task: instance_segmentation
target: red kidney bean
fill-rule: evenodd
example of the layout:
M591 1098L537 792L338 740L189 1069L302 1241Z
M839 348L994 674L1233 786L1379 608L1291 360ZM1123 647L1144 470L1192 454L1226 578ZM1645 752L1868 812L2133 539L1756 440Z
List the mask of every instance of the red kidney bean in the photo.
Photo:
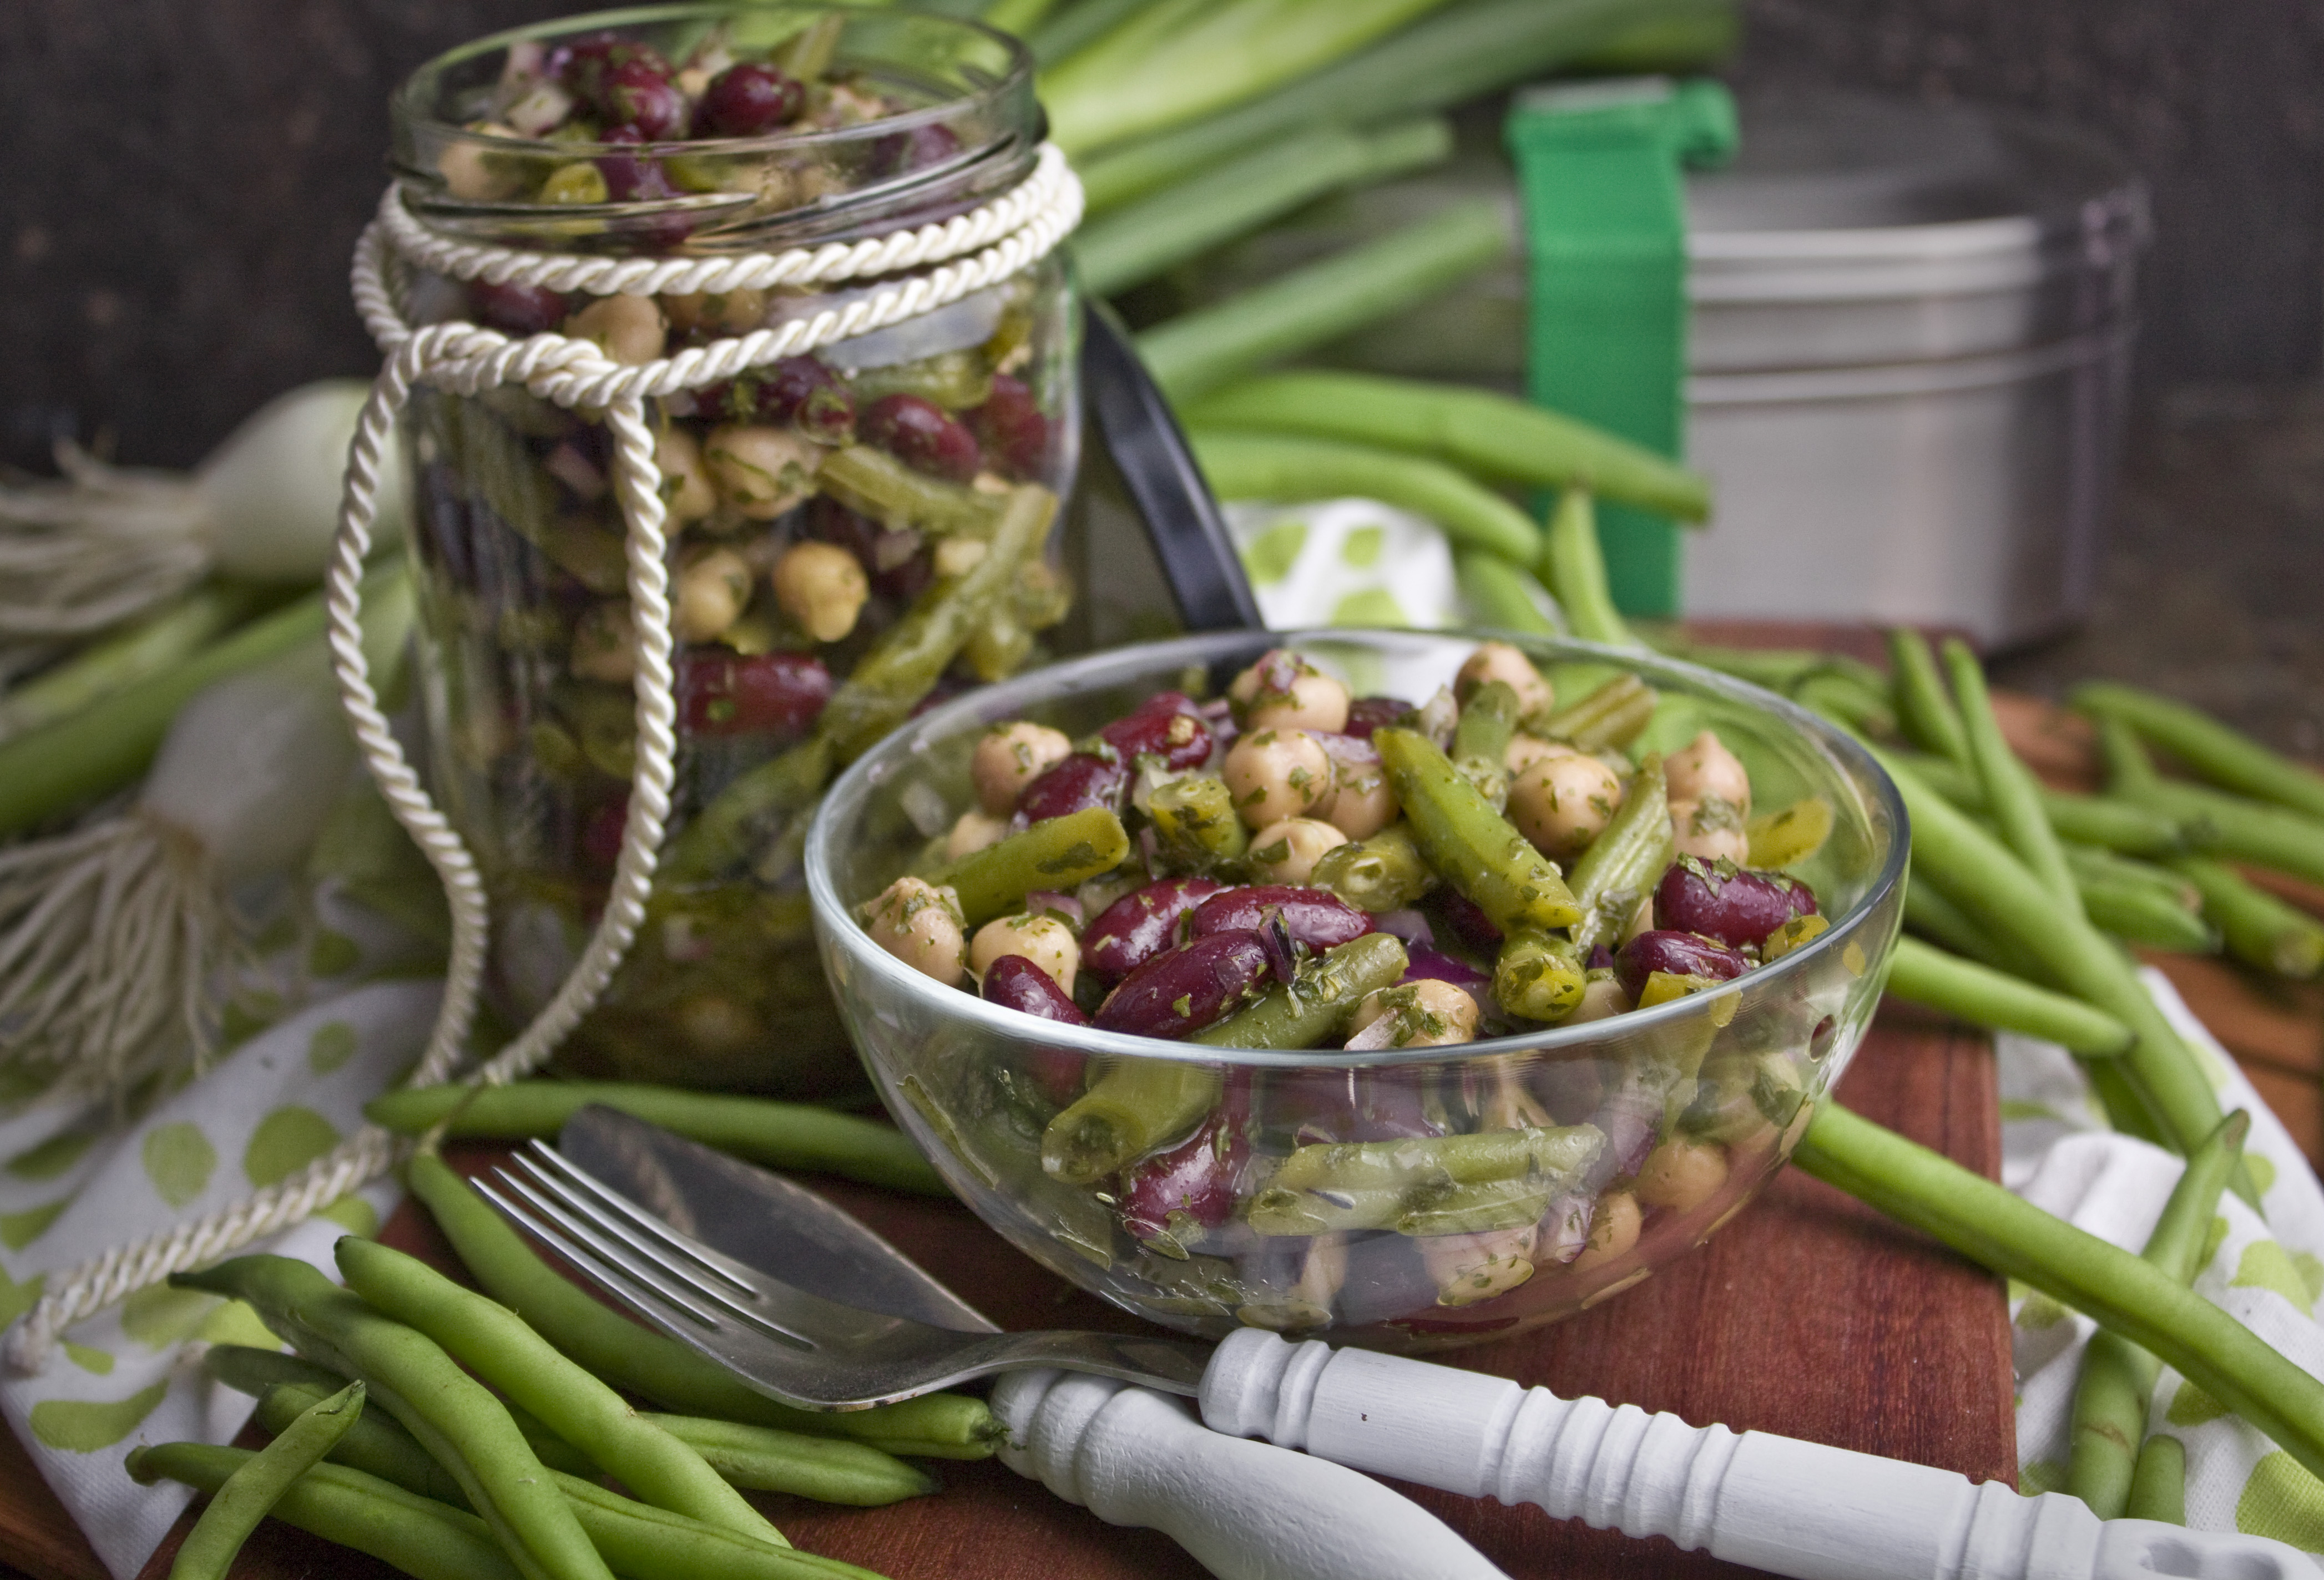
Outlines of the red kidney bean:
M1212 731L1190 699L1176 692L1164 692L1149 698L1132 712L1101 728L1096 734L1129 760L1146 754L1158 758L1166 768L1176 770L1199 767L1210 758L1213 742Z
M614 66L604 74L602 89L606 119L611 129L631 131L642 142L672 141L685 136L687 120L686 98L666 75L643 60L630 60ZM610 133L600 140L613 141Z
M1497 950L1504 938L1501 931L1479 906L1448 885L1430 896L1457 939L1471 948L1480 951Z
M601 156L595 162L604 179L609 198L615 201L649 201L676 196L659 161L624 154ZM633 128L622 125L603 134L601 141L608 144L632 144L649 141Z
M616 864L626 830L628 808L627 794L600 804L588 813L580 831L579 849L586 864L602 872L610 873Z
M705 735L730 735L774 731L798 735L813 725L833 693L835 681L824 662L812 655L781 651L747 657L697 648L682 655L678 675L679 704L687 729Z
M895 175L924 169L953 158L962 151L959 138L946 126L932 124L917 127L908 132L878 140L872 152L872 158Z
M1376 729L1391 725L1412 710L1411 704L1393 697L1364 697L1351 702L1345 733L1368 741Z
M976 439L968 428L930 400L910 394L894 393L874 400L861 414L861 432L866 442L889 452L909 467L956 482L968 482L981 468L982 457Z
M1659 972L1729 980L1745 974L1750 964L1739 952L1716 942L1691 932L1668 930L1655 930L1643 932L1625 943L1616 955L1614 968L1621 987L1635 1000L1650 973Z
M985 453L997 459L1002 469L1019 480L1030 480L1041 472L1047 458L1050 438L1049 425L1027 384L1001 373L993 378L987 401L969 414L970 423Z
M853 396L833 371L812 356L783 358L755 375L736 381L753 385L755 415L768 422L795 424L804 434L823 443L842 444L852 436L855 416Z
M1019 793L1016 812L1029 823L1091 807L1121 808L1132 776L1129 764L1088 753L1073 753L1027 784Z
M1221 890L1223 886L1206 877L1181 877L1150 884L1115 901L1084 930L1081 940L1083 967L1110 985L1118 982L1153 957L1176 946L1179 918Z
M767 63L745 62L729 68L710 80L695 109L694 130L696 137L752 137L769 133L796 118L805 102L803 85Z
M1816 899L1804 884L1781 875L1718 867L1691 856L1679 858L1665 873L1655 893L1655 916L1657 928L1702 934L1733 947L1758 944L1794 916L1817 914Z
M1368 914L1327 890L1276 885L1237 887L1216 894L1195 909L1191 929L1195 937L1222 932L1258 930L1269 908L1280 913L1294 940L1317 951L1342 944L1371 930Z
M1237 1199L1237 1187L1250 1153L1248 1128L1251 1072L1246 1067L1230 1072L1221 1107L1185 1143L1139 1162L1121 1176L1120 1201L1124 1226L1142 1240L1156 1238L1170 1231L1172 1214L1184 1214L1202 1228L1215 1228L1230 1218Z
M1035 1017L1078 1026L1089 1025L1089 1018L1045 970L1025 957L1012 955L998 957L985 972L982 991L983 999ZM1061 1107L1072 1102L1084 1089L1085 1056L1072 1050L1042 1047L1027 1054L1026 1071L1048 1100Z
M1222 1018L1267 970L1266 954L1255 934L1246 932L1200 938L1185 948L1155 957L1136 969L1102 1002L1094 1019L1100 1029L1173 1040L1183 1039Z
M498 284L480 280L471 282L466 289L471 311L478 323L512 335L526 336L555 330L561 326L568 311L564 295L546 287L516 283Z
M558 78L579 99L603 115L610 112L609 90L616 72L623 68L643 68L646 72L667 80L673 74L668 60L650 45L606 32L575 41L558 50L549 60L550 74Z

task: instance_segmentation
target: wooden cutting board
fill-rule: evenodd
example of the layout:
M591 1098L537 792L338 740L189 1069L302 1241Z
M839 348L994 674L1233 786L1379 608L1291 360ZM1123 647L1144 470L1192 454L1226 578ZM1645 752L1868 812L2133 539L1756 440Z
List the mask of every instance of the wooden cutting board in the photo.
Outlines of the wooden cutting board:
M1998 1281L1818 1182L1789 1171L1710 1245L1610 1302L1550 1328L1442 1358L1536 1384L1674 1411L1691 1422L1773 1430L2015 1483L2010 1337ZM798 1545L908 1580L1193 1580L1204 1573L1175 1545L1154 1532L1113 1529L994 1463L937 1465L944 1493L881 1510L843 1510L772 1496L763 1505ZM1990 1175L2000 1143L1990 1054L1980 1038L1892 1015L1877 1026L1840 1084L1844 1101ZM1129 1327L1134 1321L1035 1266L958 1207L831 1181L828 1190L1002 1325ZM1637 1542L1522 1509L1409 1489L1517 1578L1745 1574L1660 1542ZM37 1580L105 1580L91 1551L14 1441L0 1433L0 1561ZM387 1576L386 1568L271 1521L234 1570L247 1580ZM422 1211L407 1202L383 1232L386 1241L446 1266L451 1257ZM472 1170L501 1155L495 1148L466 1147L454 1161ZM148 1580L165 1576L175 1537L147 1565Z

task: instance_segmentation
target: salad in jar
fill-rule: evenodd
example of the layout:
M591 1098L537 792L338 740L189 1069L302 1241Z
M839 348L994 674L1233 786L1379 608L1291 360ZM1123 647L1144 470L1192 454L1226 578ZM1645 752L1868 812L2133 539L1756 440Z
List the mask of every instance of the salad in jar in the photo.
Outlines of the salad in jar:
M1637 675L1603 673L1571 701L1514 645L1483 642L1427 701L1360 694L1296 650L1268 650L1213 697L1163 689L1078 739L1028 719L999 720L975 737L965 768L973 803L913 820L934 831L912 868L856 909L869 940L925 977L1026 1019L979 1076L909 1070L897 1085L903 1100L969 1171L1036 1202L1046 1235L1101 1266L1126 1301L1167 1320L1467 1335L1581 1306L1642 1275L1659 1248L1706 1236L1781 1159L1831 1048L1868 963L1852 941L1831 974L1753 993L1751 978L1824 934L1831 918L1806 877L1836 824L1827 794L1763 807L1744 761L1711 726L1632 757L1663 701ZM1169 1058L1099 1057L1042 1043L1038 1022L1181 1044ZM1603 1022L1601 1043L1547 1034ZM1646 1015L1688 1000L1700 1013Z

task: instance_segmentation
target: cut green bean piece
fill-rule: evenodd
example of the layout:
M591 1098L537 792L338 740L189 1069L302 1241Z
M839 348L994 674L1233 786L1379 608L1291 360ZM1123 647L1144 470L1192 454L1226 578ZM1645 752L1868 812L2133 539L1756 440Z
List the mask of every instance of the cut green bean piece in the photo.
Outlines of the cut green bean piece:
M449 1084L390 1092L365 1106L366 1118L396 1134L420 1135L442 1124L451 1138L554 1138L577 1110L591 1104L611 1107L733 1155L779 1169L833 1174L934 1196L950 1192L904 1133L881 1120L809 1105L645 1084L536 1079L484 1088Z
M1552 739L1563 740L1587 753L1628 747L1650 723L1660 700L1658 694L1636 675L1625 675L1614 678L1563 709L1557 710L1537 723L1538 732Z
M1951 678L1969 765L1978 776L1987 812L1999 825L2004 840L2061 907L2080 909L2080 895L2057 836L2039 806L2033 777L2010 748L1993 712L1981 666L1968 647L1957 638L1948 638L1944 648L1945 665Z
M2065 1490L2082 1500L2103 1520L2125 1515L2161 1362L2121 1333L2101 1329L2086 1346L2073 1404L2072 1430ZM2210 1138L2191 1155L2143 1251L2142 1258L2183 1286L2191 1282L2225 1183L2236 1168L2249 1126L2249 1116L2240 1110L2228 1116Z
M1549 520L1541 552L1542 578L1558 602L1574 635L1582 639L1634 649L1642 646L1613 603L1591 492L1579 485L1563 490Z
M1960 716L1946 691L1929 645L1918 631L1900 627L1886 631L1896 719L1904 734L1915 745L1969 772L1972 767L1969 743Z
M1525 927L1549 932L1582 921L1582 908L1552 864L1514 827L1502 818L1431 741L1412 730L1389 727L1373 734L1391 788L1419 847L1435 870L1507 932Z
M1213 775L1198 774L1174 780L1157 788L1150 797L1148 810L1164 866L1171 872L1210 875L1228 869L1240 861L1248 848L1249 831L1234 810L1232 793L1222 778Z
M1674 839L1661 757L1650 753L1639 766L1611 820L1574 864L1571 875L1573 896L1583 914L1572 930L1572 942L1583 951L1618 935L1641 900L1657 882L1674 857Z
M955 889L966 927L973 929L1022 907L1026 895L1038 890L1069 890L1119 866L1129 853L1129 838L1119 815L1109 807L1090 807L1041 822L939 868L930 881Z
M1461 597L1473 622L1481 627L1534 635L1563 636L1563 623L1543 611L1545 602L1554 610L1555 602L1528 566L1487 550L1456 546L1454 552L1455 577Z
M1510 1014L1542 1022L1560 1021L1579 1005L1586 985L1582 952L1571 941L1535 931L1520 931L1508 935L1499 952L1493 975L1493 997Z
M1334 847L1319 860L1309 880L1315 886L1329 889L1360 909L1377 914L1409 907L1434 887L1438 879L1421 854L1407 823L1400 820L1368 839Z
M1519 710L1516 692L1504 682L1491 681L1475 690L1460 712L1451 756L1455 767L1499 813L1506 809L1509 777L1507 764L1509 745L1516 732Z
M2123 721L2144 738L2168 749L2197 774L2217 785L2324 820L2324 776L2289 759L2192 707L2131 686L2109 683L2094 683L2079 687L2070 698L2072 706L2085 712Z
M1895 997L1977 1025L2030 1035L2058 1043L2084 1057L2114 1057L2126 1052L2134 1034L2120 1021L2074 998L2043 988L1977 961L1957 958L1910 936L1898 939L1886 988Z
M2148 1437L2139 1450L2129 1496L2124 1511L2126 1517L2185 1527L2185 1450L2180 1439L2168 1434L2157 1434Z
M468 1369L650 1502L761 1540L788 1546L781 1534L684 1443L641 1419L609 1386L562 1355L511 1310L450 1281L413 1256L350 1235L337 1243L335 1257L351 1289L386 1316L406 1323L433 1339Z
M1169 1059L1120 1060L1103 1070L1082 1096L1049 1121L1042 1140L1043 1166L1047 1173L1073 1184L1089 1184L1185 1134L1216 1107L1223 1082L1218 1068Z
M1696 522L1709 515L1710 497L1707 480L1665 457L1599 427L1497 392L1467 386L1327 370L1295 370L1255 378L1215 391L1194 404L1186 418L1192 425L1300 433L1421 455L1497 482L1538 488L1580 487L1593 495Z
M2227 866L2201 857L2181 856L2167 859L2170 870L2190 882L2200 895L2205 916L2222 932L2228 951L2247 963L2293 979L2308 979L2324 972L2324 923L2249 883Z
M1311 1144L1294 1150L1252 1201L1248 1218L1253 1230L1268 1236L1303 1236L1346 1230L1397 1228L1403 1232L1473 1232L1536 1220L1549 1195L1589 1165L1604 1145L1605 1136L1594 1125L1582 1125L1366 1143Z
M960 534L981 537L991 535L1001 510L998 498L933 478L869 446L857 445L829 452L816 473L817 482L839 502L893 530L919 530L936 536Z
M1250 1004L1190 1038L1193 1043L1221 1048L1281 1049L1314 1048L1341 1032L1364 996L1398 982L1409 962L1402 943L1391 934L1373 932L1302 961L1292 985L1274 984Z
M1541 534L1532 519L1508 501L1442 463L1342 442L1298 436L1204 427L1188 433L1197 459L1218 498L1230 501L1300 501L1352 496L1376 500L1431 519L1454 543L1525 563L1537 556Z
M303 1261L254 1254L171 1277L171 1284L249 1301L267 1325L309 1357L364 1382L374 1394L456 1480L521 1573L544 1580L604 1580L610 1574L502 1404L427 1337L381 1315Z
M320 1462L362 1416L365 1386L358 1381L312 1404L282 1426L272 1442L234 1471L218 1489L180 1548L170 1570L170 1580L224 1580L243 1544L306 1471Z

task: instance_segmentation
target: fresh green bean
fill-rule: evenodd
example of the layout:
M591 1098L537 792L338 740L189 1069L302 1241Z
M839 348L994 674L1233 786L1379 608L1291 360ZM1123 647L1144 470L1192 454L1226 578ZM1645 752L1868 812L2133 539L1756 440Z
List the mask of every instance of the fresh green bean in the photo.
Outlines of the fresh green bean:
M471 1371L650 1502L761 1540L788 1546L780 1533L687 1445L639 1417L611 1388L562 1355L508 1309L455 1283L417 1259L383 1245L351 1236L339 1240L334 1254L349 1287L381 1312L425 1334Z
M312 1467L290 1484L272 1511L277 1518L332 1543L365 1554L420 1580L519 1580L520 1575L482 1520L347 1466L327 1463ZM130 1474L143 1484L164 1478L213 1493L254 1455L249 1450L181 1441L134 1449L127 1465Z
M1471 620L1478 626L1533 635L1563 636L1563 623L1543 611L1543 603L1555 604L1529 567L1487 550L1455 546L1454 554L1456 584Z
M521 1236L438 1157L421 1153L410 1162L407 1180L484 1291L515 1311L567 1356L606 1382L691 1414L872 1442L895 1452L941 1457L988 1457L1000 1430L983 1401L948 1392L861 1411L817 1412L785 1407L738 1382L725 1369L672 1340L648 1330L609 1309L542 1261Z
M1428 739L1409 730L1388 728L1373 733L1389 785L1417 844L1436 872L1485 913L1506 933L1524 927L1549 932L1582 921L1582 908L1553 866L1515 827L1503 819Z
M310 1388L318 1398L335 1392L352 1381L347 1375L292 1354L231 1344L212 1344L203 1357L204 1369L217 1382L245 1394L262 1396L274 1386L286 1385Z
M1466 701L1458 716L1451 758L1457 771L1473 785L1498 813L1505 811L1508 792L1508 750L1517 729L1519 706L1515 691L1504 682L1491 681L1478 688Z
M2080 894L2058 838L2040 807L2033 777L2006 742L1993 712L1981 666L1966 643L1949 638L1944 646L1944 660L1951 680L1966 749L1964 760L1977 773L1987 813L1998 823L2004 841L2061 906L2080 910Z
M1406 1233L1472 1232L1537 1221L1550 1193L1586 1167L1605 1144L1603 1134L1591 1125L1506 1130L1383 1142L1311 1144L1295 1149L1253 1199L1247 1218L1253 1231L1265 1236L1305 1236L1345 1230L1395 1229Z
M394 1090L365 1105L366 1118L394 1134L417 1136L444 1124L448 1138L554 1138L577 1110L591 1104L613 1108L723 1152L775 1168L831 1174L929 1195L949 1195L939 1177L902 1132L881 1121L814 1106L644 1084L539 1079L485 1088L448 1085Z
M1185 1133L1216 1107L1223 1084L1218 1068L1171 1059L1119 1060L1102 1070L1084 1093L1050 1120L1043 1135L1042 1158L1046 1173L1072 1184L1088 1184L1110 1175L1127 1163Z
M1154 790L1148 810L1165 867L1172 872L1212 874L1239 863L1248 847L1249 831L1234 810L1232 792L1218 775L1196 774L1175 780Z
M2190 828L2191 843L2204 854L2271 868L2315 883L2324 884L2324 822L2299 813L2181 782L2160 780L2116 791L2128 800L2176 819Z
M1466 201L1452 204L1422 220L1272 279L1219 304L1180 315L1139 335L1136 344L1158 384L1174 402L1187 400L1273 362L1291 357L1432 296L1511 254L1512 242L1508 218L1494 201Z
M1313 1048L1344 1027L1349 1017L1366 995L1397 983L1409 963L1403 944L1391 934L1373 932L1302 961L1291 984L1275 984L1247 1006L1194 1035L1190 1042L1222 1048L1278 1049Z
M2185 850L2189 840L2180 821L2112 796L2090 796L2042 787L2036 792L2043 812L2061 839L2127 855L2154 857ZM1984 795L1973 775L1960 766L1941 757L1897 753L1898 760L1904 761L1934 790L1964 811L1983 812Z
M1540 552L1541 578L1558 602L1575 637L1626 648L1641 645L1613 603L1591 492L1575 485L1562 491L1549 521Z
M2221 1114L2204 1069L2157 1007L2128 959L2080 916L2061 909L2010 851L1934 792L1894 754L1870 747L1905 799L1912 824L1916 883L1924 876L1981 925L2024 950L2060 986L2130 1025L2136 1039L2122 1061L2124 1071L2161 1121L2174 1149L2189 1153L2215 1129ZM2255 1199L2248 1180L2238 1180L2238 1193Z
M1022 907L1026 895L1037 890L1068 890L1120 865L1129 852L1129 838L1117 812L1099 805L1045 820L940 868L930 881L953 887L958 896L965 925L971 929Z
M1568 940L1532 930L1522 930L1508 934L1499 951L1493 975L1493 996L1499 1005L1511 1014L1545 1023L1561 1020L1579 1005L1586 984L1581 951Z
M2078 881L2141 887L2185 910L2197 910L2201 905L2201 892L2191 883L2165 866L2120 855L2102 847L2070 842L2064 847L2067 862Z
M2078 878L2077 894L2091 923L2130 943L2179 952L2212 953L2220 948L2220 936L2198 912L2189 909L2175 897L2161 894L2145 885L2086 877Z
M2184 1494L2185 1476L2185 1452L2181 1440L2166 1433L2147 1437L2139 1451L2124 1516L2181 1526L2186 1524Z
M2076 689L2070 700L2072 706L2084 712L2122 721L2143 737L2165 748L2200 776L2226 788L2324 821L2324 776L2283 757L2194 708L2137 688L2112 683L2091 683Z
M856 445L829 452L816 473L817 482L839 502L893 530L920 530L935 536L963 534L982 537L992 531L1001 509L996 497L933 478L869 446Z
M2205 916L2222 932L2228 951L2249 964L2294 979L2307 979L2324 972L2324 923L2253 885L2223 864L2202 858L2183 856L2166 859L2168 868L2200 891Z
M1436 885L1437 877L1422 855L1406 822L1400 820L1366 840L1336 846L1318 861L1309 881L1317 886L1328 888L1356 907L1375 914L1401 909L1413 905Z
M371 1392L455 1477L518 1568L532 1580L579 1580L610 1574L502 1404L429 1339L379 1314L303 1261L256 1254L236 1258L196 1272L173 1274L171 1284L246 1300L304 1355L365 1382Z
M1538 556L1540 534L1531 519L1508 501L1439 462L1333 440L1224 428L1194 428L1188 436L1213 491L1222 500L1293 501L1353 496L1372 499L1421 515L1437 525L1452 543L1526 563Z
M2083 1057L2115 1057L2126 1052L2134 1035L2120 1021L2074 998L2043 988L1983 964L1952 956L1907 935L1897 940L1886 989L1896 997L1988 1028L2019 1033L2059 1043Z
M1628 746L1650 723L1660 700L1657 694L1635 675L1621 675L1536 723L1537 732L1550 739L1563 740L1587 753Z
M2124 1515L2161 1362L2121 1333L2101 1328L2086 1346L2073 1404L2071 1436L2065 1491L2080 1498L2103 1520ZM2191 1154L2142 1252L2143 1259L2183 1286L2190 1282L2223 1188L2236 1167L2249 1125L2249 1116L2238 1109Z
M466 1510L468 1506L460 1484L401 1427L376 1411L356 1419L327 1452L330 1460L448 1506ZM255 1417L263 1430L280 1434L304 1411L331 1395L311 1384L286 1382L269 1387L260 1399Z
M1886 631L1895 717L1904 735L1915 745L1951 763L1966 773L1973 771L1969 746L1960 716L1948 694L1928 643L1918 631L1899 626Z
M1931 882L1908 880L1903 914L1905 925L1949 951L1999 972L2024 978L2038 970L2019 951L1998 941Z
M882 1505L940 1491L936 1479L872 1444L807 1435L767 1427L650 1412L644 1417L690 1447L734 1487L793 1494L823 1502L866 1507Z
M2310 1474L2324 1474L2324 1385L2270 1347L2235 1318L2150 1263L2058 1219L1972 1171L1827 1101L1820 1103L1793 1156L1795 1164L1996 1272L2024 1281L2150 1350L2290 1453Z
M760 1542L729 1529L629 1499L592 1482L559 1472L549 1473L555 1485L610 1566L630 1580L882 1580L873 1573L839 1560Z
M1802 677L1790 687L1789 696L1797 703L1854 730L1886 737L1895 732L1895 721L1886 687L1868 686L1835 669L1817 669Z
M1086 291L1106 297L1153 278L1185 260L1247 234L1313 198L1440 163L1452 152L1452 126L1438 115L1388 124L1370 133L1337 124L1315 125L1284 142L1250 152L1083 225L1071 247Z
M170 1580L224 1580L243 1544L280 1502L291 1484L320 1460L362 1416L365 1388L359 1380L306 1409L281 1428L273 1440L233 1472L217 1490L180 1548L170 1570Z
M1660 756L1650 753L1641 763L1608 825L1575 861L1571 875L1573 896L1583 914L1572 930L1572 942L1584 952L1609 938L1618 936L1638 905L1674 859L1674 837L1669 813L1666 781Z
M1710 513L1709 484L1699 473L1604 429L1491 390L1351 372L1296 370L1266 375L1220 390L1194 403L1186 418L1194 426L1297 433L1417 454L1498 483L1536 488L1581 488L1599 497L1697 522Z

